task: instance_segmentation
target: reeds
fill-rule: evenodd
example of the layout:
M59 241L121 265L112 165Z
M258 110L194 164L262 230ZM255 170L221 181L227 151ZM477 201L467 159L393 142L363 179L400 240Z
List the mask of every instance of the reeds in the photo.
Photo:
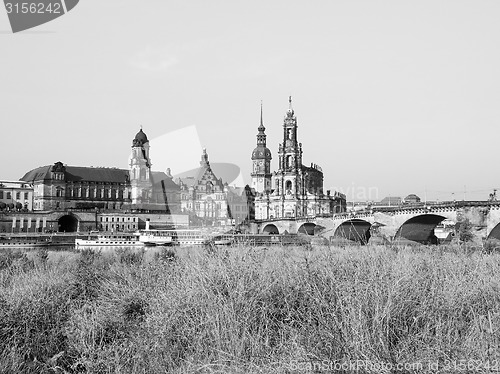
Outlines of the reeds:
M369 247L310 249L284 247L269 250L249 247L226 248L208 252L197 249L180 249L158 252L125 252L105 255L92 252L57 254L18 255L4 261L0 273L0 372L179 373L242 373L246 372L277 373L302 372L318 363L341 363L359 361L375 364L421 363L423 367L467 360L478 364L500 360L500 254L464 251L457 248L430 247L420 248Z

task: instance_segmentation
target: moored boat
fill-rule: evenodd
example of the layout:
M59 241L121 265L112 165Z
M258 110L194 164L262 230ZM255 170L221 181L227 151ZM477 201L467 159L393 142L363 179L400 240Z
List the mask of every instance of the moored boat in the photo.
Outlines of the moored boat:
M204 245L210 243L210 238L207 234L200 230L192 229L178 229L180 230L173 229L165 230L148 229L139 231L139 240L147 245L178 245L182 246L193 245Z
M148 229L146 230L140 230L138 236L138 240L144 244L150 246L156 246L171 245L173 243L171 230L154 230Z
M144 243L140 241L136 234L129 233L100 233L89 235L86 239L78 238L75 239L75 247L98 247L121 246L128 246L139 247L144 246Z
M0 249L7 248L34 248L47 247L51 245L52 241L50 236L46 236L32 235L34 236L27 235L15 236L0 236Z

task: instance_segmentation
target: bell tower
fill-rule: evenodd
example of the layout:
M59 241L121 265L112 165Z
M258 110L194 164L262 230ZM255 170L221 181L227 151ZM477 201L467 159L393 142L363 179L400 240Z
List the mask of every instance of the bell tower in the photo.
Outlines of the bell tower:
M149 157L149 142L146 135L143 131L142 127L133 140L131 155L129 159L129 169L131 192L131 200L132 204L148 203L152 190L152 182L150 178L151 174L151 161Z
M260 126L258 127L257 142L257 146L252 153L252 158L253 166L251 175L252 179L252 187L257 193L269 192L271 189L271 176L270 165L272 157L270 151L266 146L266 140L267 136L265 133L265 128L263 124L263 115L262 102L261 105L261 109Z
M292 107L292 99L290 95L289 100L289 108L286 113L283 126L283 141L279 146L279 168L276 174L275 182L276 192L279 196L297 197L301 190L299 174L302 172L302 144L297 142L297 120Z

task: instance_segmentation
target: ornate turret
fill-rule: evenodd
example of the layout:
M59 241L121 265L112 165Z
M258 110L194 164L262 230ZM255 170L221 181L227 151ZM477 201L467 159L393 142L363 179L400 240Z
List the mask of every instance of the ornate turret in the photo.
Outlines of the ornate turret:
M145 133L143 131L141 126L141 128L139 132L138 132L133 140L133 147L140 147L147 143L149 143L148 139Z
M265 133L265 128L263 124L263 113L262 102L261 105L260 126L258 127L257 142L257 147L252 151L253 169L251 174L252 180L252 187L258 192L270 191L271 187L271 180L270 163L272 158L270 150L266 146L266 140L267 136Z
M265 160L267 159L272 160L271 152L266 146L266 140L267 136L265 132L266 129L263 124L263 115L262 102L261 105L261 109L260 126L258 127L257 142L257 146L252 153L252 160L258 160L260 159Z
M151 161L149 157L149 141L146 135L143 131L141 126L141 128L134 138L132 144L132 151L129 160L129 168L131 188L131 199L133 204L145 203L149 200L152 189L152 184L150 179L151 171Z

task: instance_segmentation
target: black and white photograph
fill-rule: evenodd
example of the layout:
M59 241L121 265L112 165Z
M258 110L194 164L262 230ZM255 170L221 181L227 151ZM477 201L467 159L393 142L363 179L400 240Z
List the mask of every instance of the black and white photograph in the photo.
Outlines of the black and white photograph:
M0 374L154 374L433 373L500 373L500 2L495 0L327 0L212 1L190 0L4 0L0 10Z

